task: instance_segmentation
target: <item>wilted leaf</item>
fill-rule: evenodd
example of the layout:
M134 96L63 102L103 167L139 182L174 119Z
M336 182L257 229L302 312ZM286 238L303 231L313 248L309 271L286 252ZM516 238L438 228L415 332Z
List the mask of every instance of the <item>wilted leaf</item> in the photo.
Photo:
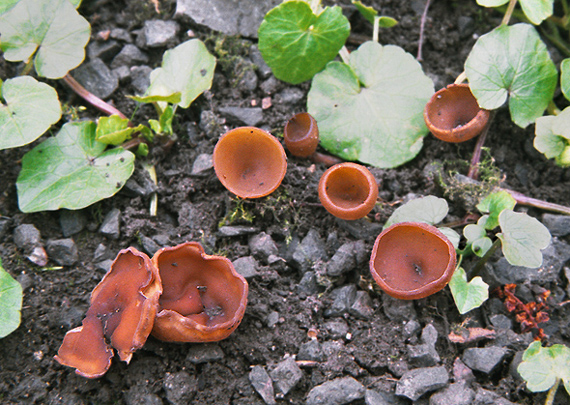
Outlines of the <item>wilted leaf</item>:
M389 218L384 226L384 229L394 224L402 222L423 222L433 225L442 221L448 213L448 204L445 199L432 196L427 196L415 199L414 199L399 207L395 210Z
M522 360L517 369L518 372L527 383L527 388L533 392L539 392L549 390L554 384L557 379L561 379L565 387L566 391L570 394L570 349L564 345L558 344L548 347L542 347L540 341L534 341L524 352Z
M454 273L449 283L449 286L451 291L457 308L460 314L464 314L472 310L472 309L480 307L488 298L488 285L478 276L467 282L467 278L464 270L460 266Z
M21 285L6 271L4 269L0 260L0 339L8 335L18 328L20 324L23 293Z

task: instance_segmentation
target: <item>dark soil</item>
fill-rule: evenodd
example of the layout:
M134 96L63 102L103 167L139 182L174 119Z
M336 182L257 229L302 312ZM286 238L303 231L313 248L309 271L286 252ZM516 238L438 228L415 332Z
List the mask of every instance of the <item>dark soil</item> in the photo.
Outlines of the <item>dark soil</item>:
M351 225L328 214L319 204L316 185L326 166L290 156L286 176L281 187L269 197L247 202L235 200L217 179L212 169L200 176L191 175L193 161L201 153L211 154L220 134L241 124L221 117L219 107L260 105L263 97L272 97L272 106L264 111L262 126L278 136L291 115L305 110L309 82L296 86L306 96L292 104L283 102L278 93L291 86L277 81L270 91L259 86L249 91L243 83L244 61L256 39L225 37L198 25L182 23L180 43L190 28L219 59L213 87L187 110L179 110L175 119L176 145L168 150L154 148L152 152L158 178L158 216L149 217L149 197L131 196L125 191L81 211L88 223L84 230L72 236L79 249L79 263L54 270L34 266L14 244L13 229L21 224L33 224L41 233L44 242L63 238L59 212L24 214L18 210L15 184L23 154L33 146L0 152L1 182L0 215L10 220L0 237L0 255L5 269L25 287L21 327L0 342L0 402L5 404L28 403L48 404L169 403L224 404L260 404L264 402L248 380L252 366L263 365L269 371L287 356L295 356L314 334L319 342L339 349L325 361L301 363L304 376L291 392L276 402L302 404L311 388L338 377L351 376L368 388L391 394L408 363L408 344L420 341L418 332L408 337L403 329L409 319L388 318L385 309L390 303L382 292L374 288L367 261L338 278L318 277L319 286L317 294L297 293L303 273L292 264L291 249L313 229L325 243L329 259L344 242L363 239L368 255L379 228L404 198L431 194L449 198L450 214L446 221L460 220L475 209L466 190L443 186L430 172L433 161L465 174L476 140L460 144L445 144L429 135L419 156L404 166L391 170L371 169L381 187L379 203L367 219ZM150 337L145 346L135 354L129 366L115 358L107 375L93 381L81 377L53 360L65 333L80 324L88 308L90 293L106 272L92 261L95 249L103 243L114 257L120 249L133 245L143 251L142 238L160 236L171 246L187 241L200 241L208 253L227 256L231 261L251 254L247 235L228 237L218 233L220 225L246 225L273 236L284 260L271 264L259 257L259 274L249 280L249 301L243 322L228 339L210 345L165 343ZM509 355L492 374L475 373L474 388L482 387L518 404L544 403L545 393L531 394L509 369L510 361L533 340L531 334L522 334L512 314L508 314L498 299L491 299L480 308L460 317L448 288L435 295L412 302L405 315L416 319L422 327L433 323L439 336L436 348L453 382L453 361L460 358L465 348L489 345L488 339L463 345L450 342L448 334L459 327L489 327L490 316L501 312L511 318L514 327L506 333ZM501 179L505 185L526 195L564 205L570 203L570 173L543 158L532 146L533 126L523 130L511 123L506 108L497 112L485 147L486 179ZM476 38L499 24L500 14L477 7L475 2L433 1L427 18L422 66L438 89L454 81ZM132 32L141 28L145 18L170 19L175 5L165 1L161 15L156 14L148 1L102 1L85 2L80 11L91 22L93 41L99 32L120 26ZM423 1L376 0L367 2L400 22L395 28L381 30L380 43L397 45L416 55ZM557 305L569 299L563 271L556 282L519 286L531 300L541 287L553 291L549 322L543 325L550 343L570 344L570 305ZM324 315L332 303L331 290L352 284L370 294L374 314L365 320L348 313L335 318ZM348 0L338 0L352 24L349 50L371 36L371 26L356 13ZM97 231L103 216L113 208L121 209L121 238L110 241ZM122 96L135 93L126 83L110 99L129 117L135 105ZM66 88L56 83L61 100L75 106L83 104ZM330 330L331 320L346 325L346 332L340 337ZM151 108L138 109L135 121L153 118ZM148 51L153 69L160 64L162 51ZM187 402L175 402L177 390L189 389ZM570 400L560 387L555 404L565 404ZM1 61L3 80L15 68ZM99 113L89 107L81 115L95 120ZM543 212L533 208L519 207L539 219ZM135 179L145 176L141 167L136 168ZM429 394L425 395L416 403L428 403ZM322 262L312 267L319 274ZM402 397L398 403L412 403ZM204 363L194 360L206 356Z

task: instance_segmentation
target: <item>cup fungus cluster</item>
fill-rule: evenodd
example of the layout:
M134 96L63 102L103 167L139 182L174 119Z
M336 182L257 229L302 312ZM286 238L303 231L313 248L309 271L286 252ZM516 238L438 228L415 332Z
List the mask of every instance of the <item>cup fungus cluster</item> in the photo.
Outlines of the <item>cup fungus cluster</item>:
M464 83L460 84L451 84L435 93L427 103L424 110L424 119L428 128L433 135L439 139L448 142L457 143L469 140L480 134L488 123L490 116L490 112L479 107L476 99L471 92L468 84Z
M161 249L151 258L132 247L120 251L109 271L91 293L91 305L81 326L68 332L55 358L60 364L75 368L77 374L89 378L97 378L106 373L110 366L114 347L122 361L129 363L134 351L142 347L150 334L164 341L177 342L210 342L225 339L235 330L243 318L247 303L248 285L245 279L236 272L228 258L206 255L200 243L188 242L180 245Z

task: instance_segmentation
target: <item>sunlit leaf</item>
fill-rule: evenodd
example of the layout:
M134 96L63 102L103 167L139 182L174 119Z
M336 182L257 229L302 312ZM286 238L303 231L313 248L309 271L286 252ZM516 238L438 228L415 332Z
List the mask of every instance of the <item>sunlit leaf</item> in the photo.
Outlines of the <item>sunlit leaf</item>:
M562 61L560 66L561 70L561 74L560 83L561 90L566 99L570 101L570 57Z
M540 341L534 341L528 347L523 354L522 361L516 370L527 383L527 388L532 392L540 392L548 390L554 385L557 379L562 380L565 388L570 396L570 349L564 345L556 344L550 347L542 347Z
M492 246L492 241L487 235L486 231L487 227L486 225L489 219L489 215L484 215L478 220L477 224L470 224L464 227L463 233L467 241L467 244L471 246L471 250L479 257L483 257Z
M553 6L554 0L519 0L523 11L526 16L533 24L538 25L547 18L553 14Z
M423 222L433 225L442 221L448 213L448 204L445 199L432 196L427 196L415 199L414 199L399 207L395 210L389 218L384 226L384 229L394 224L402 222Z
M472 310L481 306L488 298L488 285L483 281L481 277L477 276L468 282L465 271L459 266L454 273L449 283L449 286L457 308L460 314L464 314Z
M491 193L487 196L476 206L479 211L483 213L489 214L487 219L484 225L486 229L491 230L495 228L499 225L498 220L498 216L504 209L508 209L512 210L516 206L516 201L511 194L503 190Z
M477 0L477 4L478 4L485 7L496 7L500 6L509 2L509 0Z
M0 339L8 335L19 327L21 319L21 313L23 294L22 286L3 268L1 260L0 263Z
M556 116L547 116L539 117L536 121L535 132L534 147L548 158L554 158L556 163L564 167L570 166L570 161L567 156L567 151L569 147L570 139L570 107L566 107L561 113Z
M117 115L113 115L106 117L101 117L97 125L96 132L96 141L112 145L119 145L126 140L131 138L131 136L137 129L128 126L129 122L128 118L122 118Z

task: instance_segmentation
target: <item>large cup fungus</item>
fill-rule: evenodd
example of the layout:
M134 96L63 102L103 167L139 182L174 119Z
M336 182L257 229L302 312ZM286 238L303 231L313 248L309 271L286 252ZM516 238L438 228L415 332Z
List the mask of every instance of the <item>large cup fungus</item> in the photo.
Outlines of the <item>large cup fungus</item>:
M490 112L479 107L476 99L471 92L468 84L463 83L461 84L451 84L435 93L427 103L424 110L424 119L428 128L434 136L443 141L457 143L469 140L480 134L488 123L490 116Z
M454 247L447 237L435 227L426 223L408 222L401 222L393 225L384 230L376 239L370 260L370 271L377 284L389 295L396 298L409 300L423 298L441 290L450 280L456 267L456 253Z
M285 145L292 155L299 157L310 157L315 151L319 142L319 133L316 120L308 113L303 112L295 115L287 122L284 128L284 137Z
M159 311L156 317L152 334L159 339L167 341L184 342L205 342L218 341L226 338L235 330L243 318L247 303L248 285L245 279L236 272L231 262L225 257L206 255L201 245L195 242L188 242L177 246L163 248L154 255L152 261L159 270L164 290L159 302Z
M159 297L162 292L160 277L157 270L146 255L131 247L120 251L111 268L91 294L91 305L81 326L70 331L65 336L63 342L55 358L60 364L75 368L77 374L89 378L101 377L110 367L114 347L118 352L120 359L128 363L134 351L142 347L151 331L158 306Z
M222 136L214 148L213 157L214 168L219 181L230 191L241 198L257 198L265 196L273 192L281 183L286 173L287 163L285 151L279 141L273 136L260 128L252 127L239 127L228 132Z
M339 218L347 220L355 220L366 216L372 209L375 205L378 194L378 186L374 177L366 167L352 162L343 162L335 165L326 170L320 180L318 187L318 193L321 203L328 212Z

